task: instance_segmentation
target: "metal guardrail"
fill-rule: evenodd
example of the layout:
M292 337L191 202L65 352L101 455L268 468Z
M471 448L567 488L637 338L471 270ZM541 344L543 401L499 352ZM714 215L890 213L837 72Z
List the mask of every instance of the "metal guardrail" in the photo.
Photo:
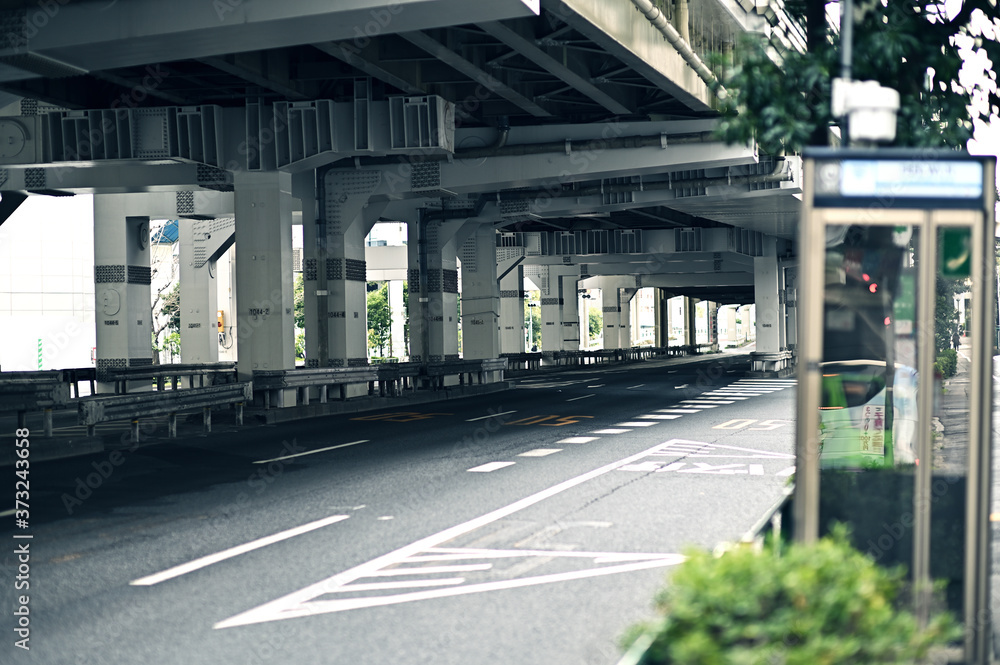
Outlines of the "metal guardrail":
M26 427L27 411L43 410L44 437L52 437L52 408L66 405L69 401L69 386L64 380L62 373L57 371L17 372L5 372L0 375L0 412L17 412L18 429Z
M605 349L589 351L583 350L575 350L555 351L550 355L556 364L569 365L580 365L643 360L651 358L672 355L679 355L690 352L689 347L662 347L641 346L624 349Z
M347 386L354 384L368 384L371 393L373 383L378 380L379 365L355 368L300 368L292 370L254 370L253 381L256 392L263 395L264 408L280 405L275 392L286 389L295 389L297 394L297 402L307 406L310 401L310 389L316 386L319 390L319 401L325 404L328 400L328 390L330 386L338 386L340 390L340 400L347 399Z
M444 379L448 376L458 375L460 385L464 385L467 376L469 385L473 384L474 380L481 384L485 383L485 375L489 372L502 372L508 367L508 358L498 358L494 359L485 359L453 360L427 363L424 375L430 378L431 388L444 388Z
M522 353L504 353L499 355L508 361L508 369L515 370L535 370L539 369L543 358L543 352L535 352L531 353L526 352Z
M123 368L113 368L106 371L115 384L115 394L127 394L128 382L156 380L157 391L164 391L169 383L174 390L179 390L184 376L188 378L188 388L206 387L206 379L210 379L208 385L215 385L221 383L231 383L236 381L236 362L220 362L218 363L183 363ZM198 385L194 386L197 378Z
M80 398L79 384L85 381L89 383L90 394L95 394L96 390L96 376L97 372L95 367L86 367L82 368L70 368L58 370L63 374L63 380L71 389L71 397L78 399Z
M253 386L251 382L229 384L160 392L146 392L121 395L113 395L84 398L78 404L79 424L87 426L88 436L94 436L96 423L128 419L132 421L132 443L138 443L138 418L162 415L169 415L168 438L176 438L176 417L179 412L201 408L205 432L211 432L211 408L217 406L236 405L236 425L243 425L243 405L253 398Z
M282 404L276 392L287 389L296 389L296 404L309 405L313 389L317 389L320 403L329 402L329 387L339 387L339 398L346 401L349 385L367 384L369 395L393 396L397 396L407 388L415 391L418 379L424 379L429 387L435 389L443 387L445 377L458 375L460 384L479 382L484 383L488 372L502 372L507 366L507 359L454 360L426 363L386 363L354 368L303 368L284 370L254 370L253 377L255 390L262 396L264 409Z

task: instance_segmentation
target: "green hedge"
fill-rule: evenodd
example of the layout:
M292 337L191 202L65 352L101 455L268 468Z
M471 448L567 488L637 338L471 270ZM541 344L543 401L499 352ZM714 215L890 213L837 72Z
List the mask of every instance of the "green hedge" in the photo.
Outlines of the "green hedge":
M957 370L957 351L953 349L946 349L940 353L935 362L935 372L940 373L943 378L950 378L954 376Z
M779 556L769 550L760 552L748 547L732 550L720 557L701 551L689 551L689 559L675 570L667 587L655 600L664 617L657 624L637 627L634 633L652 630L655 638L643 662L647 665L778 664L789 665L891 663L913 663L925 658L931 648L959 638L962 634L950 614L938 614L922 632L902 596L904 570L882 568L850 545L846 528L838 527L834 534L811 546L791 545Z

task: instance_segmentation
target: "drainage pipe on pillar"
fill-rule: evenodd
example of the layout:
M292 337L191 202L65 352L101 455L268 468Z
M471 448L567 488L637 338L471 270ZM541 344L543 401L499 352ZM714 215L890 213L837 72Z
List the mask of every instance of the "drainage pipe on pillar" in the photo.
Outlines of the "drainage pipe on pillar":
M687 41L650 0L632 0L633 5L643 13L646 17L661 33L698 75L719 98L725 98L726 92L717 78L692 50ZM680 14L680 3L678 3L678 13Z
M680 37L686 42L690 42L689 27L689 8L687 0L676 0L675 5L675 14L674 22Z

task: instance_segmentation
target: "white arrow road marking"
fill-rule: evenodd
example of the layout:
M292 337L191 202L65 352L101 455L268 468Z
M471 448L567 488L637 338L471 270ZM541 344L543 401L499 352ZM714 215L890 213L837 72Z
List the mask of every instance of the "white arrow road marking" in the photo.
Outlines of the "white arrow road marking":
M417 591L407 593L327 600L316 600L322 596L339 592L358 580L370 577L419 555L421 559L432 553L455 553L456 550L437 550L442 544L506 517L577 486L640 460L663 449L666 444L660 444L649 449L570 479L479 517L426 537L314 584L215 624L214 628L218 629L361 608L544 584L674 565L684 561L683 555L672 553L640 555L616 553L587 553L554 551L535 554L516 551L518 556L590 556L596 565L601 562L623 562L619 564L546 575ZM628 557L645 557L629 561Z

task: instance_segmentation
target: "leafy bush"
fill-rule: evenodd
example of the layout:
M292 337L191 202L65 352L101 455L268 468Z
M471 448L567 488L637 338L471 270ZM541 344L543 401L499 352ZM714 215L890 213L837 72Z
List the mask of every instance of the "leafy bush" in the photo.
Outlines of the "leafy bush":
M957 370L957 351L953 349L946 349L938 356L935 362L935 369L936 373L940 373L943 378L950 378L954 376Z
M849 544L847 528L839 527L834 534L810 546L793 544L777 557L773 551L758 552L750 548L735 549L720 557L701 551L688 552L689 559L674 571L669 586L656 597L658 607L666 616L651 628L656 636L644 662L650 665L762 664L787 665L890 663L913 663L925 658L931 647L959 638L961 632L950 614L938 614L924 631L919 630L914 615L905 607L900 595L905 571L880 567Z

